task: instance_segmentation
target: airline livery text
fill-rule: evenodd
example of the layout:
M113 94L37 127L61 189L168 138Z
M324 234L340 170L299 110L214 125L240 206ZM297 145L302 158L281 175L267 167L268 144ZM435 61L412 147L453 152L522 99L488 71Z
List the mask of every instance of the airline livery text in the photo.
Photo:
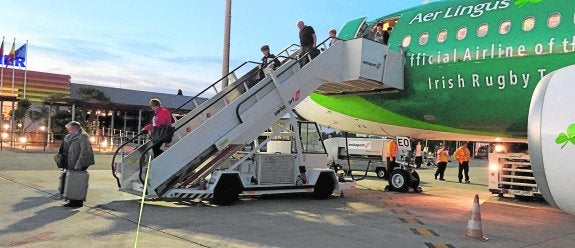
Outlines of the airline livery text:
M440 10L435 12L423 13L419 13L411 20L409 24L417 23L421 23L433 21L439 18L447 19L460 16L469 16L473 18L479 17L487 12L499 10L504 9L510 6L510 0L498 0L485 3L475 5L465 6L450 7L444 10Z

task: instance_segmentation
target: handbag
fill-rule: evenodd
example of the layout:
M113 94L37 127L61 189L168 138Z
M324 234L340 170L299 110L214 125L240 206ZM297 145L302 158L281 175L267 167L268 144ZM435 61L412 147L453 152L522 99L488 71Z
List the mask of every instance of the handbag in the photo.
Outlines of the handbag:
M151 135L151 140L155 143L168 143L172 142L172 139L175 128L169 125L165 125L163 126L158 126L153 128Z
M67 164L67 156L64 152L64 143L63 141L60 147L54 157L54 160L58 168L64 169L68 167Z

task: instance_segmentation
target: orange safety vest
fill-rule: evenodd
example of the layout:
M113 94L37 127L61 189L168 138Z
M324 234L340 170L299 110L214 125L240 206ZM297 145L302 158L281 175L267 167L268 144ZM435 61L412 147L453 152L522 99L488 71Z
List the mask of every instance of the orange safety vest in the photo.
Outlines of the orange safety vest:
M438 158L437 161L440 162L448 162L449 158L449 154L447 150L442 150L444 149L440 150L439 150L437 154Z
M387 147L386 156L389 157L396 157L398 148L396 142L394 140L390 140L388 143Z
M466 147L461 147L457 149L453 155L454 159L455 157L459 163L461 163L465 161L470 161L471 158L469 149Z

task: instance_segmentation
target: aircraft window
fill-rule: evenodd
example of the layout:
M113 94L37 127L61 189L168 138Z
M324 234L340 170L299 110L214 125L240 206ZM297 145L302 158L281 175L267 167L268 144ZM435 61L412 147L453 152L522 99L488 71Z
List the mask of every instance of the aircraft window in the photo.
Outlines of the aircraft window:
M422 33L419 39L419 43L420 45L424 45L427 44L429 36L430 35L426 32Z
M408 35L404 37L402 42L402 46L404 47L408 47L410 45L411 41L411 37L412 36Z
M477 31L477 36L480 37L485 37L487 35L488 29L488 24L483 24L481 25L480 25Z
M506 20L502 22L499 29L499 33L502 34L506 34L510 31L511 23L509 20Z
M447 30L444 29L442 30L438 33L437 41L440 43L445 42L447 35Z
M560 21L561 17L559 13L554 13L550 15L548 19L547 24L549 28L553 28L557 27L560 23Z
M458 30L456 38L459 40L463 40L466 37L467 33L467 27L462 27Z
M533 29L535 24L535 20L534 17L526 17L523 22L523 27L521 28L525 31L529 31Z

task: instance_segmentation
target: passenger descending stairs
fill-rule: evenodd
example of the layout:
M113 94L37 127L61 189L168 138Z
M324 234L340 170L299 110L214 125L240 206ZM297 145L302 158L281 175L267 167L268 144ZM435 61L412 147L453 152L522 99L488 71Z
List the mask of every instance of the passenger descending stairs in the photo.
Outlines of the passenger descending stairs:
M167 149L159 156L151 161L147 194L162 197L169 189L187 187L196 183L210 173L227 158L257 137L295 107L305 98L326 82L367 81L371 83L382 81L381 67L372 66L378 63L382 64L387 46L364 39L357 39L346 41L339 41L302 67L293 54L283 57L282 65L274 71L268 70L269 74L255 85L258 69L255 68L207 100L201 101L195 98L193 104L197 107L173 124L176 129L172 143L167 145ZM146 143L123 158L121 163L118 180L121 190L134 193L142 191L143 179L146 167L144 166L151 144ZM212 88L216 88L215 83Z

